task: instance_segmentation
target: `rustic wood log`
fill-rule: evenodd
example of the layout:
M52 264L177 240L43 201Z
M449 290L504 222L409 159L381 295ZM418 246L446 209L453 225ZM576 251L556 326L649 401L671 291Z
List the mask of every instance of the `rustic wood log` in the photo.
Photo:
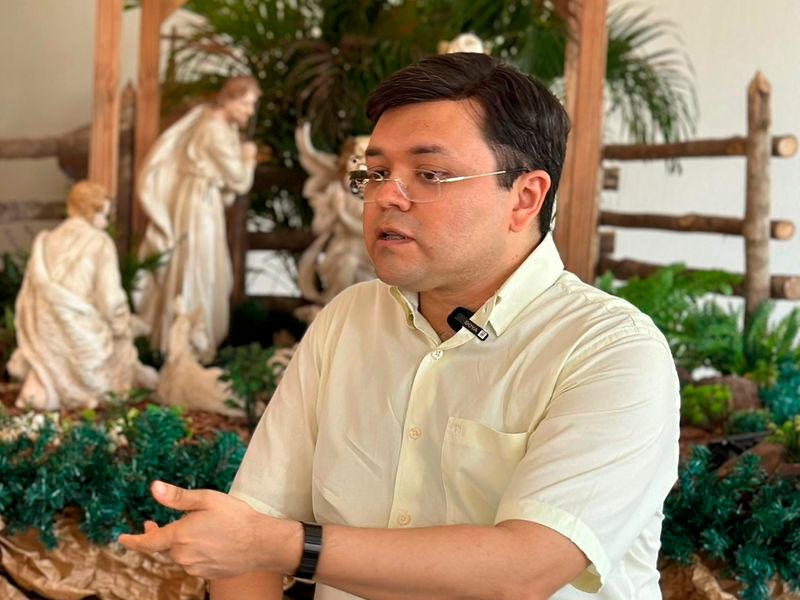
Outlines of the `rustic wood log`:
M593 282L597 249L597 215L603 121L603 94L607 49L607 0L573 0L566 10L575 17L568 19L570 33L568 37L565 61L565 75L566 107L572 121L572 129L567 147L565 164L559 190L558 221L555 231L556 242L567 268L585 281Z
M302 191L303 184L307 176L303 170L297 167L291 169L279 166L269 165L258 165L255 170L254 179L253 190L261 190L268 189L274 186L282 189L286 189L299 196Z
M749 321L759 305L770 297L769 241L770 237L770 195L771 191L770 172L771 84L761 72L757 72L748 89L748 124L746 206L743 230L745 241L745 320Z
M601 231L599 234L599 245L598 256L609 255L614 253L616 236L615 232L611 231Z
M277 296L249 296L248 299L257 303L263 307L266 311L277 311L290 313L297 308L310 304L309 301L301 297Z
M284 250L296 253L301 253L309 247L316 237L312 232L304 230L279 229L271 232L250 232L248 235L248 246L250 250Z
M246 300L246 258L249 246L249 236L247 232L247 225L250 201L248 195L240 195L226 211L226 224L228 245L232 264L233 278L233 287L231 299L231 306L235 306Z
M703 215L693 213L682 215L663 215L640 213L620 213L609 211L601 211L599 218L599 224L617 227L636 228L716 233L735 235L743 235L744 220L739 218ZM771 220L770 225L770 235L772 239L787 240L793 237L795 229L794 223L787 220Z
M619 186L620 172L619 167L604 167L603 172L602 189L605 191L617 191Z
M65 201L63 200L40 201L33 200L27 201L16 201L0 202L0 222L5 224L19 221L60 220L66 217L66 210Z
M57 156L59 148L59 137L52 137L32 138L14 138L0 139L0 159L23 159L44 158Z
M135 113L136 93L130 81L123 91L121 98L118 172L117 177L118 183L117 192L114 203L114 211L116 227L116 234L115 239L118 253L123 256L132 250L131 223L131 217L133 196L134 140L133 132L135 123Z
M603 158L611 160L657 160L683 158L708 157L746 156L747 138L739 136L722 139L710 139L694 140L686 142L663 144L630 144L608 145L603 148ZM794 156L798 149L798 140L793 134L776 136L771 139L771 155L775 157L786 158Z
M626 280L635 277L646 277L667 266L628 259L618 260L613 259L608 256L600 256L598 263L598 272L602 274L607 271L611 271L617 279ZM800 276L775 275L770 278L769 290L771 298L777 299L800 300ZM744 283L734 287L733 294L744 297ZM686 269L691 274L709 269Z

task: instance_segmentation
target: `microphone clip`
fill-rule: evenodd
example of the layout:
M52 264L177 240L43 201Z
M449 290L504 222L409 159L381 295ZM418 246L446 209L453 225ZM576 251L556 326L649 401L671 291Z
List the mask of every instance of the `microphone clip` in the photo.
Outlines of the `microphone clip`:
M485 341L488 337L488 332L480 327L470 319L474 313L468 309L463 307L457 307L447 316L447 322L451 329L456 332L463 327L469 331L481 341Z

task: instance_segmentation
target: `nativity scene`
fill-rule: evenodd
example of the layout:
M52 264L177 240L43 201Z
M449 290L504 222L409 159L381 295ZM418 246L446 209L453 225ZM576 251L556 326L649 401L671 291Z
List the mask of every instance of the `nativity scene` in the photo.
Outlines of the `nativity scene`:
M51 58L28 57L31 83L20 76L0 104L19 119L0 135L0 598L198 599L531 598L622 600L792 600L800 597L800 276L794 170L800 121L787 109L796 72L737 34L742 18L719 0L701 10L689 0L640 7L612 2L453 3L277 3L264 0L100 0L69 8L24 3L0 9L3 18ZM745 9L752 35L779 37L791 11L756 6ZM734 54L735 73L709 50L700 29L720 31ZM25 120L26 109L63 118L49 137ZM66 83L55 73L79 67L94 75ZM47 78L56 104L30 87ZM86 39L94 41L91 56L78 53ZM73 48L60 58L55 39Z

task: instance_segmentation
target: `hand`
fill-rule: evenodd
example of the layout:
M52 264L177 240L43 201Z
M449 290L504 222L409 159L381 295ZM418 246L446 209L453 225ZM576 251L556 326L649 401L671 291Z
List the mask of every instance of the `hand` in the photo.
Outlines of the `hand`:
M246 161L255 161L258 151L257 145L254 142L249 141L242 143L242 152L243 156Z
M184 567L189 574L209 579L225 578L256 570L291 573L299 562L302 545L302 526L297 522L269 517L255 511L245 502L223 493L209 490L187 490L157 481L150 486L153 497L164 506L189 513L179 520L162 527L151 521L145 523L143 535L122 534L118 540L126 548L146 553L164 552L174 561Z

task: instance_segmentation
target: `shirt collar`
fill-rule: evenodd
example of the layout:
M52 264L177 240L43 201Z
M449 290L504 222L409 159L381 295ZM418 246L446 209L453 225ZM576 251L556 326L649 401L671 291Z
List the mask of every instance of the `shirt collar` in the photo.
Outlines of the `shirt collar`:
M528 304L553 285L564 270L564 266L554 242L552 235L548 234L523 262L502 285L496 294L489 299L473 319L480 325L490 323L496 335L501 335ZM408 326L419 328L418 315L418 294L391 285L390 292L393 297L404 309ZM486 317L479 316L482 311Z
M493 303L489 320L497 335L501 335L524 308L554 284L564 270L564 266L554 242L552 234L548 234L518 268L502 285L495 296L488 301L487 305Z

